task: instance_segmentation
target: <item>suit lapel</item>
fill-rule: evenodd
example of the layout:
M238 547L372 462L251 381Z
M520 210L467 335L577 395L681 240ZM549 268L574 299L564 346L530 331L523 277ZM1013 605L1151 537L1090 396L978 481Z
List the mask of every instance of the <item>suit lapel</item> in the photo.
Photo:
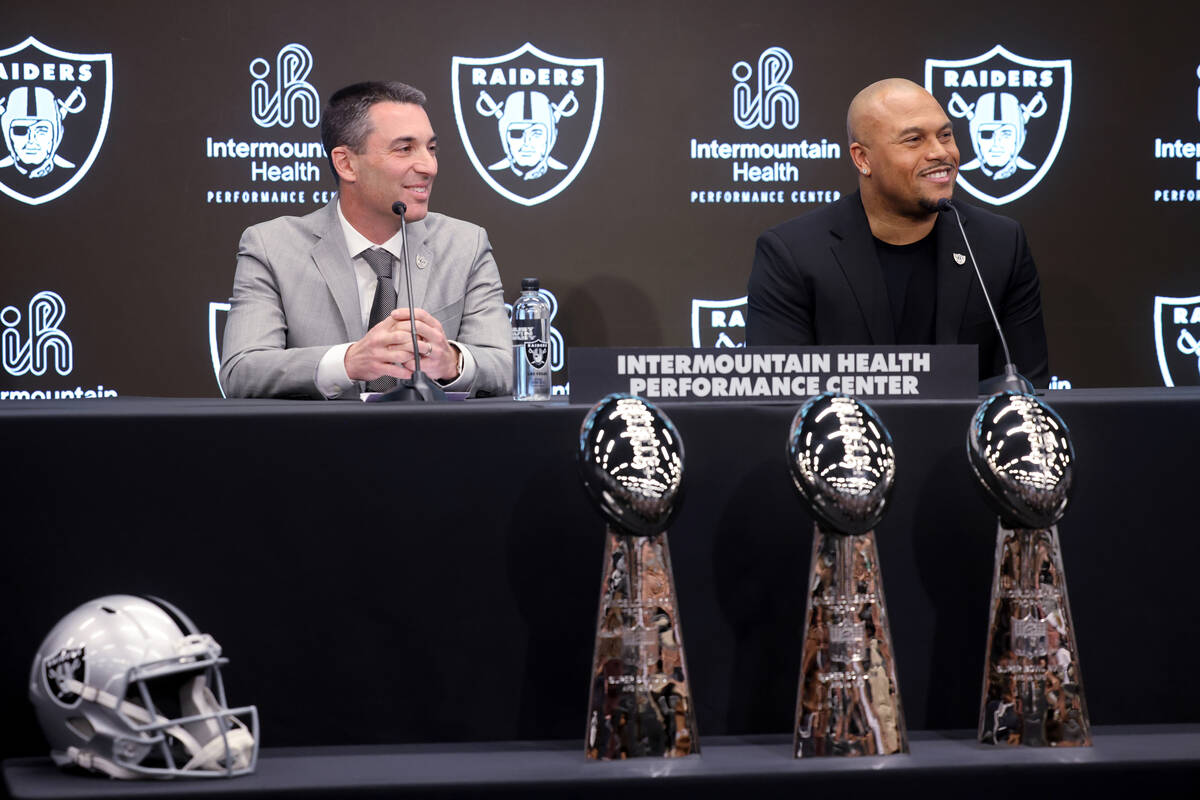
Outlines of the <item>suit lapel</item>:
M974 269L953 212L939 214L937 225L937 302L935 316L935 344L957 344L970 288L975 279ZM965 259L961 265L956 261L956 255ZM964 228L969 225L968 219L964 216Z
M407 225L408 242L412 251L409 263L413 293L413 307L424 307L426 293L431 273L435 268L432 249L427 245L430 234L428 227L428 217L424 219ZM407 285L403 274L401 274L397 283L398 307L407 306Z
M354 268L351 262L336 210L335 200L325 207L325 219L316 228L315 233L319 238L312 250L312 257L317 269L325 281L342 317L349 340L356 341L365 334Z
M857 192L842 205L846 212L840 214L831 228L833 242L832 250L856 299L871 339L871 345L888 345L896 343L886 287L870 229Z

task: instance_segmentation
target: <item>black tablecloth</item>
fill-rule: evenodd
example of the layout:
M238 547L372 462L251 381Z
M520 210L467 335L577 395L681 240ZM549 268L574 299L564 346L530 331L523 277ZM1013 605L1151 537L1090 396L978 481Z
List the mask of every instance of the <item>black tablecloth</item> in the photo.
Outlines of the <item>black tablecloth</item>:
M639 800L643 798L727 798L733 796L787 799L831 793L849 797L994 798L1044 797L1048 794L1105 797L1149 793L1155 798L1193 798L1200 773L1200 726L1099 727L1090 748L995 747L977 744L972 731L923 732L912 735L910 755L793 760L788 736L710 737L701 755L677 759L645 758L603 763L585 760L581 741L311 748L269 748L261 756L256 774L230 780L120 781L61 772L46 758L11 759L3 763L4 780L14 798L36 800L195 798L262 800L275 797L568 798Z
M226 673L231 703L257 703L267 746L576 738L583 733L604 526L580 488L572 456L584 405L472 401L433 408L269 401L123 399L5 404L0 410L0 481L6 506L0 606L8 610L0 667L1 753L7 756L45 752L25 696L30 660L42 637L62 614L90 597L117 592L160 595L178 604L219 641L232 661ZM1078 456L1075 497L1060 527L1091 716L1099 724L1200 722L1200 697L1189 690L1200 637L1194 581L1200 550L1194 513L1200 390L1076 390L1051 394L1050 401L1070 425ZM785 732L792 725L812 524L789 481L784 444L795 404L666 404L686 444L684 509L669 533L701 735ZM970 728L977 720L995 525L967 468L964 442L976 401L872 403L894 435L899 475L891 509L877 531L908 728Z

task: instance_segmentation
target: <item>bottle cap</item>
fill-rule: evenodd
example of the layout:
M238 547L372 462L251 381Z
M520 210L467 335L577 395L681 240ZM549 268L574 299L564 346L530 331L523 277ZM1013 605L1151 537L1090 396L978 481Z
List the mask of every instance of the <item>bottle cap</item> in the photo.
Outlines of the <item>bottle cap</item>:
M521 282L521 288L522 292L532 291L535 292L539 290L539 280L536 278L523 278Z

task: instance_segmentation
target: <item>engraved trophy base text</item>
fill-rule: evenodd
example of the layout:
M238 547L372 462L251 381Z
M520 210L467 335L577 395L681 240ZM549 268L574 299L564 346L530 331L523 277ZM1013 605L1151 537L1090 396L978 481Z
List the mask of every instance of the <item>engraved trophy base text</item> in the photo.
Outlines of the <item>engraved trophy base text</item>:
M874 533L851 535L825 532L815 525L794 741L794 757L841 755L877 755L909 752Z
M700 753L693 703L687 672L666 532L655 536L630 536L609 530L607 535L586 732L586 754L589 759L611 760L645 756L677 757Z
M1075 634L1068 598L1057 528L1008 530L1002 526L998 528L978 740L984 743L1039 746L1090 746L1091 738Z

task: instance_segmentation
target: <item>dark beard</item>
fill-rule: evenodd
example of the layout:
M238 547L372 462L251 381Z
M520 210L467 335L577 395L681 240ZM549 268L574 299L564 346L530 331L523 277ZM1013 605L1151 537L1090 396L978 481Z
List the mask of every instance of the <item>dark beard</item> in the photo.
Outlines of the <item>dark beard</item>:
M926 198L922 197L918 199L918 204L921 209L931 214L936 214L940 210L937 204L937 201L932 201Z

